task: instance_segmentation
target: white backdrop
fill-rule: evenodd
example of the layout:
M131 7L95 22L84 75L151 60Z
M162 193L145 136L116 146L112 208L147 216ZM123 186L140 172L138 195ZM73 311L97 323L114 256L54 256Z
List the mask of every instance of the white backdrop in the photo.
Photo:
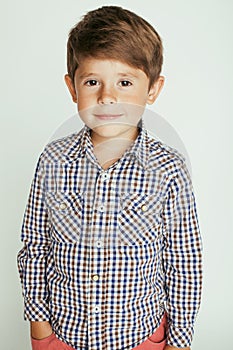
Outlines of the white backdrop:
M166 80L164 88L153 109L167 120L176 130L186 146L192 165L192 176L197 202L205 253L204 266L205 270L203 300L197 322L192 350L210 350L229 349L232 343L231 336L233 304L232 299L232 205L232 169L230 149L233 149L231 140L233 107L232 102L233 80L232 57L233 5L232 1L200 0L193 1L177 0L163 0L145 1L124 0L113 3L96 0L92 1L26 0L4 2L0 0L1 22L1 95L1 153L1 250L0 257L1 281L0 296L1 308L0 331L0 348L6 350L29 350L29 324L23 320L23 303L16 264L16 255L21 247L20 234L22 219L36 162L43 148L60 125L77 111L66 90L63 77L66 72L66 42L69 29L89 10L104 5L119 5L132 10L142 16L153 24L162 37L165 50L165 58L163 70Z

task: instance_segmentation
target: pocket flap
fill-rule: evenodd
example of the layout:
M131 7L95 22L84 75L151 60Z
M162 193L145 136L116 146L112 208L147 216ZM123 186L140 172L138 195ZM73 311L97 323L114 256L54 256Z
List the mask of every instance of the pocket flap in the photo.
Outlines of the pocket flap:
M162 205L156 195L152 194L148 194L130 193L125 193L121 198L121 205L123 210L132 210L146 214L159 212L158 211L160 207Z
M77 211L81 209L81 202L82 198L81 193L77 193L77 192L73 193L55 192L47 192L45 198L46 204L50 210L58 211L61 212L65 213L71 211L69 210L76 211Z

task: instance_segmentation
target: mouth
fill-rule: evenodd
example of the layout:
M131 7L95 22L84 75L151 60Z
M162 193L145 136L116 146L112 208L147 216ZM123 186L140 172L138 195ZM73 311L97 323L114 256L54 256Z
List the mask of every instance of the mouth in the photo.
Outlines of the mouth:
M123 114L95 114L93 115L99 119L104 120L116 119L123 116Z

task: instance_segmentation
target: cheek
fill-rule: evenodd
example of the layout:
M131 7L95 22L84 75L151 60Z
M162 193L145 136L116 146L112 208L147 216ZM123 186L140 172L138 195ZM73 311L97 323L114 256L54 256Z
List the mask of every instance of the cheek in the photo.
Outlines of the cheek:
M146 85L141 91L140 96L141 94L141 99L146 103L148 96L148 88Z
M89 107L92 105L93 105L93 96L92 98L91 94L88 94L80 92L78 95L78 108L79 110L88 108Z
M147 92L146 88L139 88L138 90L131 94L130 98L131 102L134 102L136 104L144 105L146 104L148 95Z

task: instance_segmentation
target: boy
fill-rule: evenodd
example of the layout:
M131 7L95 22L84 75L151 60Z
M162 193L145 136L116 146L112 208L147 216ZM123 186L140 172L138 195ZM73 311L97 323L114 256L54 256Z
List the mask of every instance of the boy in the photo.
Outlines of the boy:
M135 349L190 349L194 324L200 303L202 267L201 263L202 249L192 186L184 160L176 151L150 137L145 128L142 116L145 106L154 102L163 86L164 79L160 74L163 60L161 39L153 27L136 14L116 6L106 6L88 13L70 32L67 48L68 73L65 80L85 126L77 133L53 142L46 147L38 162L23 222L22 235L24 246L17 256L25 303L25 319L31 321L31 338L33 350L44 349L108 350Z

